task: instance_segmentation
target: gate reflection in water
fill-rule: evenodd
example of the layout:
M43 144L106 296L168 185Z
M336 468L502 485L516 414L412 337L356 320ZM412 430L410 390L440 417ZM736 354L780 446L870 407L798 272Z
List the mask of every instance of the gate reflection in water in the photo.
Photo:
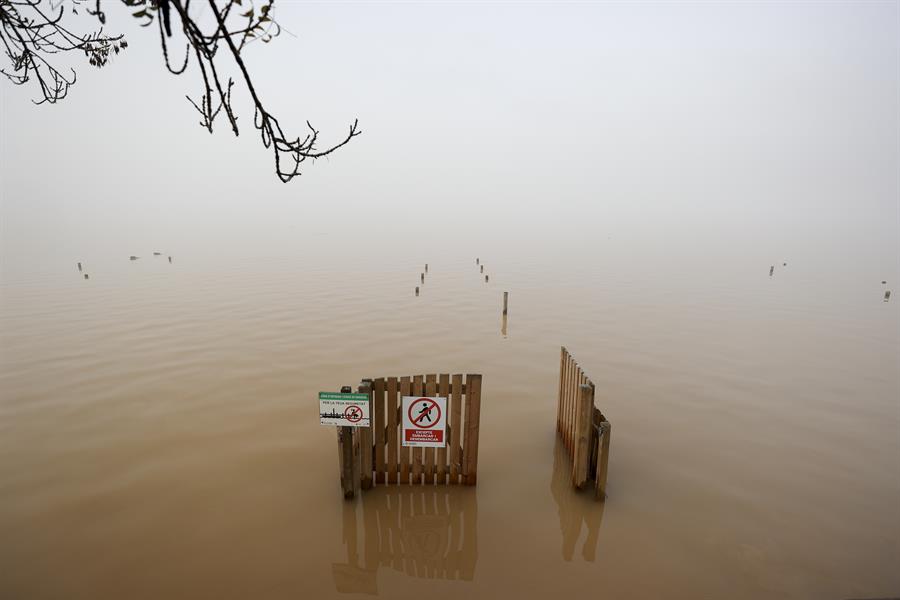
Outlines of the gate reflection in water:
M586 562L595 562L600 528L605 502L594 502L592 490L582 491L572 487L572 465L562 440L557 435L554 453L554 464L550 486L553 497L557 505L562 535L562 556L565 561L572 561L576 545L582 533L583 525L587 527L587 535L581 550L582 556Z
M413 577L446 579L473 580L477 558L477 507L476 490L462 486L427 488L380 486L368 491L355 502L344 502L342 536L347 554L346 563L333 563L333 574L336 590L343 593L364 593L377 595L377 572L380 567L386 567Z

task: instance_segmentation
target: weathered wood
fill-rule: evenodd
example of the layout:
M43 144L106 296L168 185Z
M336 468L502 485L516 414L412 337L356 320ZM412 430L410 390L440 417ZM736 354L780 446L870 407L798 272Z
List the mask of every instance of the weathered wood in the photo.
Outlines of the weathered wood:
M466 379L467 384L466 405L466 431L464 435L464 468L466 485L477 485L477 462L479 438L480 420L481 374L467 374Z
M421 484L422 480L424 448L418 447L412 447L411 459L412 459L412 479L411 483L416 484ZM417 375L413 377L412 396L422 396L424 390L423 379L423 375Z
M435 483L436 463L436 449L432 447L424 448L424 467L423 471L424 477L424 483L433 485ZM436 394L436 374L428 374L425 378L425 396L433 398Z
M461 423L462 413L462 407L463 383L461 374L453 374L452 381L450 427L450 432L448 438L448 444L450 444L450 484L458 484L461 471L461 447L460 443L462 431Z
M351 432L353 428L349 427L336 427L339 453L340 477L340 481L343 495L346 500L354 497L354 484L352 475L353 471L352 450L352 441Z
M580 489L584 488L588 479L591 459L590 450L591 430L592 426L593 396L592 386L583 383L579 388L578 407L576 414L576 430L575 451L573 461L573 484Z
M370 418L370 427L363 428L359 428L360 463L361 467L360 476L360 484L362 490L367 490L371 488L373 484L373 469L374 465L373 456L373 441L372 437L375 430L372 426L371 414L373 394L372 396L372 385L367 383L362 383L358 388L359 393L367 394L369 398Z
M595 477L595 494L597 498L602 499L606 498L609 453L611 434L611 424L607 421L602 421L601 426L599 444L600 446L597 457L597 469Z
M566 358L566 348L561 346L560 361L560 376L558 396L557 418L556 423L558 432L562 432L563 406L563 395L564 377Z
M406 484L410 483L411 448L406 447L401 444L398 449L400 456L400 476L399 483ZM407 396L411 395L411 382L409 376L400 377L400 392L401 396Z
M445 444L449 444L450 430L450 415L452 410L450 394L450 374L439 374L438 395L447 399L446 402L446 411L448 413L444 415L445 429ZM448 470L447 461L448 452L446 447L436 449L436 483L441 484L446 484Z
M378 378L373 381L373 401L371 406L372 414L372 421L375 435L374 444L374 461L375 481L379 484L383 484L385 480L385 440L384 436L385 418L384 393L384 378Z
M396 483L398 480L398 473L399 467L398 456L399 450L398 446L399 438L398 407L398 381L396 377L389 377L387 380L387 394L386 405L388 418L387 431L387 483Z

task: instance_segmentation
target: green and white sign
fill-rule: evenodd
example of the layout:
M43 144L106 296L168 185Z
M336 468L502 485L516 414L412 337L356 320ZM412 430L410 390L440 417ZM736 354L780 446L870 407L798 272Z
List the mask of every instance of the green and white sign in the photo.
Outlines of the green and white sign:
M368 394L352 393L319 392L320 414L320 425L363 427L370 427L370 420L369 399Z

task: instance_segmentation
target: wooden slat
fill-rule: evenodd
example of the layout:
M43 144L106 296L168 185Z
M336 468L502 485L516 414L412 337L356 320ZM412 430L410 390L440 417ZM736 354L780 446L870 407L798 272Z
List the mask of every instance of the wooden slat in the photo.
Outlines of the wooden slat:
M414 446L411 450L412 474L411 483L418 484L422 483L423 455L423 448ZM412 396L422 396L424 388L422 375L417 375L413 377Z
M566 446L570 457L572 456L573 424L574 411L575 383L577 376L577 366L571 356L569 358L569 368L567 374L567 397L568 401L567 406Z
M590 443L592 423L593 393L591 386L583 383L580 387L579 404L576 416L576 432L575 449L572 474L574 486L582 490L587 483L591 459L590 452Z
M556 425L558 433L561 429L562 411L562 407L564 372L566 353L565 347L561 347L560 362L560 377L559 384L558 401Z
M450 446L450 483L454 484L458 483L461 470L461 447L460 442L462 431L461 425L462 411L462 388L463 386L461 374L453 374L452 379L451 406L450 427L450 435L448 439Z
M435 484L436 452L436 448L430 447L424 449L424 483L431 485ZM434 374L427 374L425 380L425 396L432 397L436 396L436 382L437 376Z
M359 428L360 458L361 471L360 475L361 490L367 490L371 488L373 484L373 442L372 435L375 430L371 425L372 422L370 418L370 427L363 428ZM358 386L358 391L368 395L369 400L370 416L371 418L372 402L372 389L371 384L365 383Z
M411 461L410 448L402 446L402 442L398 449L400 456L400 476L399 483L407 485L410 481L410 469ZM407 396L411 395L411 384L409 376L400 377L400 392L401 396Z
M597 498L605 499L606 495L608 468L608 463L611 433L611 424L607 421L601 422L601 436L599 442L600 447L597 459L597 469L595 477L595 494Z
M375 429L375 482L382 485L385 481L384 448L384 378L380 377L372 383L372 422Z
M399 402L398 393L398 381L396 377L389 377L387 380L387 396L386 400L387 418L387 482L392 484L397 482L399 469L398 456L399 425L398 420L398 406Z
M447 414L443 416L446 425L450 423L450 416L452 409L450 395L450 374L440 374L439 378L438 395L447 399L446 402L446 408ZM436 457L436 469L437 483L441 485L446 483L448 470L447 463L447 447L437 448ZM449 443L449 435L450 427L445 427L445 444Z
M467 374L466 379L467 389L464 445L464 469L466 485L477 485L477 462L480 422L481 374Z

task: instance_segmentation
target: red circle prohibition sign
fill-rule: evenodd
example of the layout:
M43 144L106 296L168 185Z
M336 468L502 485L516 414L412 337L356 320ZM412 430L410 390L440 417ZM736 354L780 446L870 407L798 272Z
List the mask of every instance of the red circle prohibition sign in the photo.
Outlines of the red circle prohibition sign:
M363 413L360 407L356 405L350 405L345 409L344 414L344 418L350 422L353 423L360 421L362 417Z
M437 402L429 398L419 398L410 404L408 411L408 415L411 422L415 427L427 429L432 427L439 423L441 419L441 410ZM421 402L426 405L419 411L418 416L414 416L413 412L413 408L417 406ZM427 417L430 420L429 424L422 424L421 421ZM436 409L436 417L432 418L431 411Z

